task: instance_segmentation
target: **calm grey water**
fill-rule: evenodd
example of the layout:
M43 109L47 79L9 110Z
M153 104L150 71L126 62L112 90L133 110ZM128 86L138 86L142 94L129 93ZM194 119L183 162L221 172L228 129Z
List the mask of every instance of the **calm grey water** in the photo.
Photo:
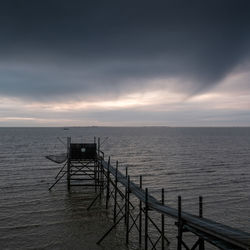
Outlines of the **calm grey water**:
M124 238L121 232L115 232L105 240L101 246L97 246L94 242L100 238L105 230L112 221L108 218L111 214L100 205L89 212L85 211L88 205L95 196L94 190L79 188L67 194L65 182L59 183L52 192L48 192L48 186L52 184L60 166L45 159L44 155L65 151L64 145L57 139L58 137L65 141L67 136L71 136L74 142L92 142L94 135L103 139L108 138L102 148L106 155L110 155L112 164L118 159L122 172L127 165L131 179L138 183L139 175L143 175L144 187L148 187L151 193L156 197L160 197L160 189L165 187L167 204L177 207L177 196L182 194L184 211L198 214L198 196L202 195L204 199L204 216L209 218L246 231L250 231L250 128L146 128L114 128L88 127L86 128L71 128L65 131L61 128L0 128L0 249L125 249ZM174 240L174 232L169 232L169 237ZM168 223L169 227L174 223L171 219Z

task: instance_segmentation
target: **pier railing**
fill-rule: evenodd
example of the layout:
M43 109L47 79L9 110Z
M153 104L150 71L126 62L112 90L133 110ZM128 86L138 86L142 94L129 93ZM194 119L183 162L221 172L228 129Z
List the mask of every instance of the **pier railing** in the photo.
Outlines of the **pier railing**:
M167 206L164 202L164 190L162 190L162 200L159 201L151 195L149 193L147 188L143 189L142 186L142 177L140 177L140 186L131 181L126 169L126 175L122 174L118 169L118 161L115 168L110 163L110 158L106 162L104 158L99 156L98 161L101 174L99 182L101 187L100 192L95 199L90 205L88 209L90 209L97 198L105 191L106 195L106 207L108 207L110 197L114 199L113 205L114 207L114 223L97 243L100 244L109 233L119 224L122 219L125 219L126 231L126 242L129 243L129 234L131 231L132 227L135 227L139 233L139 244L145 249L158 249L155 247L161 243L161 249L164 249L168 243L164 230L164 216L168 216L177 220L176 223L178 233L177 238L177 249L179 250L183 248L192 250L197 249L202 250L206 248L204 242L208 242L220 249L250 249L250 234L242 231L216 222L202 217L202 197L200 197L200 207L198 216L187 213L182 211L181 198L179 195L178 200L178 209ZM139 213L134 219L130 213L133 205L130 200L130 195L133 194L139 201ZM183 232L190 232L197 236L197 240L190 247L183 241ZM151 241L148 231L149 222L156 227L160 235L156 242ZM148 215L148 213L151 209L161 214L162 218L161 221L162 225L158 227ZM124 198L124 206L118 205L117 194ZM119 184L125 188L124 193L118 185ZM142 225L142 216L144 216L144 225ZM119 215L117 211L117 206L119 206ZM142 238L144 238L144 243L142 243ZM142 232L142 228L144 228L144 232Z

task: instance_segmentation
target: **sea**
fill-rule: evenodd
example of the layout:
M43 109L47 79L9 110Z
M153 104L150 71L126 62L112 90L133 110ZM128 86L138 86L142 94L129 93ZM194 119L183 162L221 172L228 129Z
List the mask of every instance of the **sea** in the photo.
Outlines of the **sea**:
M105 152L106 160L109 155L113 166L118 160L120 170L124 173L126 166L132 182L139 183L139 176L143 175L143 188L148 188L150 194L160 200L162 187L165 191L165 203L170 206L176 208L178 196L182 197L183 211L198 215L199 196L203 196L203 211L204 217L250 233L250 127L219 128L143 127L74 127L60 128L0 128L0 249L18 250L23 249L68 249L72 250L89 249L139 249L137 233L131 233L129 246L125 245L125 232L122 225L110 233L100 245L95 244L112 225L112 208L106 209L104 200L99 200L88 212L87 207L96 196L94 188L76 187L68 193L66 179L61 179L50 192L48 188L55 182L55 177L62 166L45 159L46 155L66 152L65 144L68 136L73 142L93 142L95 137L101 137L101 150ZM176 249L176 231L175 220L166 218L166 236L170 241L169 249ZM214 249L208 244L206 249ZM156 221L159 215L153 214Z

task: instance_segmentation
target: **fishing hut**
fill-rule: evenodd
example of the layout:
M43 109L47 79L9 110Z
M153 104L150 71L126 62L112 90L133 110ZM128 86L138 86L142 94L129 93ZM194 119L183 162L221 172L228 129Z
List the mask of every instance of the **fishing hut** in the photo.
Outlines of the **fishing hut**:
M161 189L161 199L158 200L150 194L148 188L143 186L143 179L141 175L137 183L131 181L127 167L125 175L120 171L118 161L112 167L110 157L105 160L104 154L100 149L100 138L92 143L71 143L71 139L67 138L67 153L63 155L53 156L47 156L47 158L63 165L56 177L56 182L48 189L50 190L67 174L67 186L69 191L72 186L95 186L96 196L86 209L89 210L93 207L98 199L104 199L106 208L113 212L112 226L108 228L96 243L101 244L110 233L114 229L122 222L125 226L125 240L128 245L130 241L131 234L137 234L138 244L140 249L169 249L168 229L164 226L166 217L170 217L175 220L175 225L177 229L176 246L177 250L193 250L197 249L202 250L206 249L206 241L219 249L228 250L250 250L250 234L205 218L203 214L203 199L199 196L199 205L198 209L199 213L195 215L183 211L182 206L182 200L180 195L177 200L177 208L170 207L165 201L165 190ZM186 240L185 235L190 232L194 237L192 242ZM155 221L151 215L153 211L159 215L159 220ZM156 234L152 235L150 228L155 228Z
M99 170L98 167L97 150L96 143L71 143L70 138L67 144L69 148L68 148L67 171L67 185L69 190L71 186L93 186L97 187L100 183L97 183Z
M67 187L69 191L72 186L94 186L95 190L99 185L100 187L99 176L100 171L99 167L100 165L98 162L98 155L99 149L97 149L97 144L95 139L93 143L72 143L70 137L67 138L67 152L62 154L54 155L49 155L45 157L53 162L60 163L64 163L57 175L55 176L56 181L50 186L49 191L66 175L67 179Z

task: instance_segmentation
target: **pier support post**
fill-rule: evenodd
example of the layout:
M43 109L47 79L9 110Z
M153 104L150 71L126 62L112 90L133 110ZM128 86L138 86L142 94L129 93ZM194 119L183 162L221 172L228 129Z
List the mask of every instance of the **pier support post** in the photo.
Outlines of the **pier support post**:
M97 152L98 150L97 154L98 152L98 159L100 156L100 137L98 137L97 150L98 148Z
M126 204L127 200L127 188L125 188L125 213L124 222L126 226L127 220L127 202ZM126 166L125 172L126 180L128 177L128 169Z
M161 230L161 249L163 250L165 249L164 245L165 247L165 234L164 236L165 228L165 221L164 214L161 214L161 227L162 225ZM161 202L164 207L165 200L164 193L164 188L162 188L161 197Z
M101 174L102 169L101 164L102 166L102 160L100 160L100 139L98 136L97 143L97 171L98 183L100 190L101 193L102 189L102 185L103 185L101 177L102 177L102 172ZM95 143L96 141L96 136L95 138Z
M146 188L145 191L145 250L148 250L148 188Z
M126 244L130 243L129 242L129 224L130 208L130 176L128 176L127 179L127 190L126 205L127 209L126 207L126 214L127 212L126 217Z
M203 218L203 197L201 196L199 196L199 217L202 218ZM199 250L204 250L205 248L204 240L201 238L199 238L200 242L199 246Z
M181 215L182 211L181 196L178 196L178 242L177 249L180 250L182 249L182 220Z
M142 202L140 198L139 203L139 245L141 248L142 240ZM140 183L139 185L141 190L142 188L142 175L140 175Z
M108 204L110 197L110 155L108 161L107 178L106 176L107 180L107 184L106 197L106 209L108 208Z
M67 187L69 192L70 188L70 181L71 175L70 171L71 163L70 146L71 142L71 137L67 137Z
M103 161L101 158L99 165L100 163L100 200L102 198L102 194L104 189L104 177L103 170L104 172L103 167L102 161Z
M97 162L95 159L94 164L94 178L95 188L95 192L97 192L98 179L97 174Z
M98 160L96 160L97 172L97 186L101 185L100 184L100 165Z
M115 225L116 221L116 217L117 213L116 215L117 207L117 187L118 181L117 177L118 169L118 161L116 161L116 165L115 180L115 186L114 201L114 216L113 220Z

